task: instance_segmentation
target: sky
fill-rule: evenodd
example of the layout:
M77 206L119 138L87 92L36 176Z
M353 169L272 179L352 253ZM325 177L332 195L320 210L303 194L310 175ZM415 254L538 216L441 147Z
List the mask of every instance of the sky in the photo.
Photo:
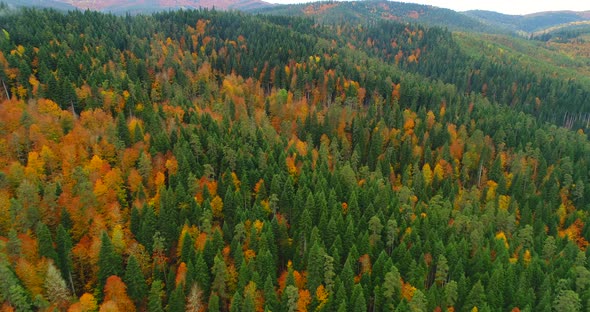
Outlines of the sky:
M424 4L451 9L457 11L463 11L477 9L494 11L506 14L513 14L513 15L534 13L544 11L566 10L581 11L590 11L590 1L586 0L506 0L452 0L410 0L412 1L401 1ZM307 2L315 2L318 0L266 0L267 2L285 4Z

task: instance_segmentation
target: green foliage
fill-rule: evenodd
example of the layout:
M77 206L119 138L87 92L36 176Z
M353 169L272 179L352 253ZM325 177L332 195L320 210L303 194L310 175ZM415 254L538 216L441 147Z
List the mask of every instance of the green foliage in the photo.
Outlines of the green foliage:
M39 255L48 259L53 259L51 260L56 261L58 257L53 244L53 239L51 238L51 234L47 226L43 223L39 223L36 230L38 239L38 245Z
M132 254L127 261L127 265L123 279L127 287L127 293L129 294L130 298L134 300L137 306L141 302L146 298L148 292L147 285L145 279L138 262Z
M585 254L588 245L590 188L586 110L589 87L584 78L567 79L579 62L532 65L544 51L521 58L519 53L537 48L535 43L497 37L456 34L434 27L387 22L358 25L348 21L324 24L309 19L200 10L120 17L92 12L57 13L53 11L21 10L0 18L7 34L0 45L0 76L14 98L0 102L0 163L4 164L0 185L0 274L0 304L26 310L45 308L44 296L65 311L64 282L78 298L85 293L100 294L109 275L123 276L127 291L140 310L230 310L311 311L422 311L440 309L495 311L518 309L534 311L588 309L590 283ZM36 270L48 265L42 258L51 259L62 275ZM53 294L42 285L57 285ZM364 3L345 5L364 9ZM565 65L553 74L555 64Z
M109 276L114 275L120 276L123 272L122 267L122 261L121 256L115 250L112 244L111 240L106 232L103 232L101 238L101 245L99 253L98 266L98 282L99 289L103 289L107 279Z
M162 281L156 280L152 282L148 297L147 312L163 312L164 310L162 305L163 285Z

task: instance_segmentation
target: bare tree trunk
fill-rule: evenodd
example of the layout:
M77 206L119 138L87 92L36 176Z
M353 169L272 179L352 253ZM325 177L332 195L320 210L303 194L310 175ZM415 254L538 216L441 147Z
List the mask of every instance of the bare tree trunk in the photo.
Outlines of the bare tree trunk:
M73 282L73 280L71 272L69 272L69 280L72 291L72 295L74 295L75 297L76 291L75 293L75 288Z
M2 78L2 84L6 94L7 99L10 99L9 93L4 80Z

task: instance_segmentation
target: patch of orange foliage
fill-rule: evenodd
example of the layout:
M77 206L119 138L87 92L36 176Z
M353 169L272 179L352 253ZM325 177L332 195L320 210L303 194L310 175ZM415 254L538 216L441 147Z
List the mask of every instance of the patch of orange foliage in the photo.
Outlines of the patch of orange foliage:
M402 297L405 299L409 302L411 301L416 290L416 287L413 286L409 283L407 283L402 280Z
M323 13L328 10L336 7L340 4L336 2L332 2L334 3L330 3L320 4L322 3L317 4L313 4L308 6L303 9L303 13L307 15L312 15L319 14Z
M561 238L566 237L570 240L574 241L578 246L581 250L585 251L589 243L584 237L582 231L584 227L584 223L580 219L576 219L568 228L564 230L560 230L558 233Z
M408 17L414 19L418 19L420 15L417 11L412 11L407 14Z
M299 298L297 303L298 311L299 312L308 312L307 308L308 306L311 302L311 296L309 290L305 289L301 290L299 290Z

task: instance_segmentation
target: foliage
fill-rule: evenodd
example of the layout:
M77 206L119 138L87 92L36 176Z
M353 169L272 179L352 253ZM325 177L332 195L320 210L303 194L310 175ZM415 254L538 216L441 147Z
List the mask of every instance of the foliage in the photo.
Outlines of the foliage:
M0 26L9 35L0 36L0 79L6 86L0 100L0 276L0 301L3 308L27 311L53 308L74 311L120 310L259 311L369 311L588 310L590 281L586 256L588 252L590 187L587 111L588 83L569 79L565 71L547 74L552 67L527 69L515 53L473 56L480 39L419 25L384 22L360 26L348 22L321 24L309 19L200 10L161 13L148 16L118 16L96 13L22 9L0 17Z

